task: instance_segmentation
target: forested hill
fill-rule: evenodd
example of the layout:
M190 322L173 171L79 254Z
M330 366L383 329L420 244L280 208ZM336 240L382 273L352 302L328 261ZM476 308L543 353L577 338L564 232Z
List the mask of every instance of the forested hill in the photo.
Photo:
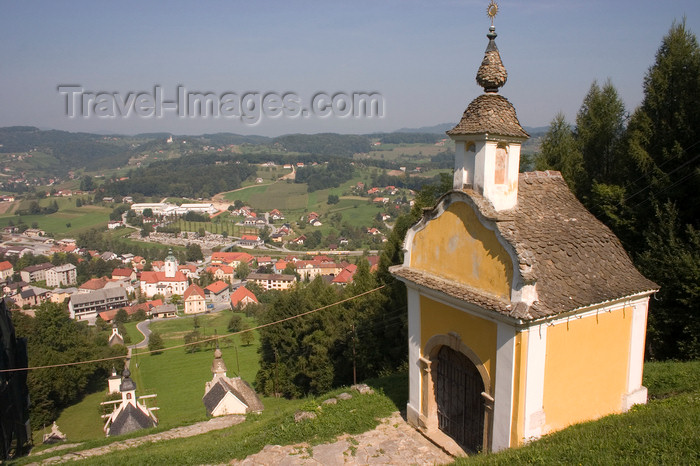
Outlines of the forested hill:
M129 173L128 179L120 181L112 181L105 183L103 191L104 195L127 195L142 194L146 196L170 196L196 198L205 198L220 192L236 189L241 186L241 182L255 173L255 168L247 163L236 160L229 156L215 155L193 155L174 159L155 162L147 167L134 170Z
M110 137L95 134L83 133L73 133L65 131L52 130L44 131L35 127L25 126L0 128L0 152L28 152L36 150L49 154L59 161L60 170L68 171L75 167L84 167L90 170L95 170L118 167L125 164L132 155L131 143L122 136Z
M310 134L291 134L273 138L263 136L222 133L182 136L173 135L173 144L165 143L171 133L146 133L134 135L109 135L53 130L43 130L30 126L0 127L0 154L41 152L47 156L41 159L26 158L24 162L35 175L63 175L72 170L98 171L126 166L132 158L142 160L144 154L153 154L159 151L170 151L172 155L200 152L206 147L224 148L228 146L267 146L274 152L320 156L351 157L357 153L369 153L375 141L384 144L395 144L434 143L444 138L444 133L410 132L377 133L361 135L352 135L332 133Z
M371 145L370 139L366 136L356 135L344 135L333 133L324 133L311 135L301 134L294 134L282 136L273 139L273 144L278 147L290 152L311 153L323 155L330 155L347 157L351 157L356 153L364 153L369 152Z

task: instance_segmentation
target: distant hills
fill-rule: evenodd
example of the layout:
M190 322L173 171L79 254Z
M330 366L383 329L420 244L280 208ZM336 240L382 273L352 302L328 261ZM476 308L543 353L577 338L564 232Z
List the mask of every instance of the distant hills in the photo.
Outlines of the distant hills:
M402 128L397 130L398 133L421 133L440 134L444 135L446 131L452 129L457 123L443 123L437 125L429 126L425 126L417 128ZM546 133L549 128L548 126L533 127L525 126L523 127L530 135L537 134Z
M61 176L72 170L83 169L92 172L123 167L133 158L141 160L145 155L161 152L165 150L183 155L217 147L249 145L267 147L263 152L275 151L326 156L349 157L356 153L368 153L376 140L384 144L433 144L446 137L445 132L453 127L454 123L443 123L438 125L415 128L404 128L390 133L350 134L324 133L316 134L291 134L274 137L225 133L179 136L166 132L143 133L135 135L101 134L55 130L44 130L31 126L16 126L0 128L0 153L32 152L46 154L40 158L28 158L24 161L32 165L31 172L43 172ZM538 151L539 141L548 127L524 127L532 137L523 148ZM172 135L174 144L165 144ZM187 141L186 146L179 144Z
M443 123L437 125L429 126L425 126L417 128L402 128L397 130L396 132L403 133L425 133L440 134L444 135L446 131L452 129L457 123Z

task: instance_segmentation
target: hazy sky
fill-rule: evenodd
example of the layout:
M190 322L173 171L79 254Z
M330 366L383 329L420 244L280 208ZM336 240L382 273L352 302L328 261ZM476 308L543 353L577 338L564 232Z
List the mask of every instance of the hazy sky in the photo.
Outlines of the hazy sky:
M3 0L0 5L0 126L26 125L75 131L130 133L162 131L184 134L215 132L274 135L296 132L365 133L457 121L468 103L482 92L474 80L486 46L489 23L486 0L318 1L79 2L34 1L20 2ZM631 112L642 101L642 81L671 23L686 16L688 28L700 35L700 1L696 0L571 0L502 0L495 22L498 46L510 77L500 92L514 104L523 126L547 126L556 112L563 111L571 122L592 82L611 79ZM233 118L181 118L172 110L163 110L163 116L97 117L66 117L66 96L59 93L58 85L79 85L87 92L107 92L127 101L129 93L154 93L154 86L160 85L164 100L174 100L178 85L189 91L211 92L218 97L227 93L296 93L303 108L317 92L379 92L384 98L383 118L362 118L327 116L263 118L254 126Z

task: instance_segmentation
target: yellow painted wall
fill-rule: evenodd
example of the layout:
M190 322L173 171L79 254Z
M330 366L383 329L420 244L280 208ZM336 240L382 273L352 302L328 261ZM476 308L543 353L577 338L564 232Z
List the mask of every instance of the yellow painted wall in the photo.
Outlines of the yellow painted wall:
M420 296L421 320L421 349L423 350L428 341L432 336L452 332L458 333L465 344L472 349L481 360L491 379L492 387L494 383L497 342L497 327L496 323L469 314L449 306L432 300L424 296Z
M548 327L543 402L546 422L545 432L561 429L574 423L598 418L608 414L621 411L623 396L626 392L626 383L631 332L632 308L610 312L603 312L580 319L572 318L568 324L564 322Z
M513 265L509 255L497 239L495 234L481 224L472 208L464 202L455 202L439 217L429 222L427 226L416 234L413 240L410 267L421 270L477 288L506 299L510 299Z
M525 417L525 395L527 364L528 332L520 332L516 334L514 357L514 369L513 400L511 429L511 446L514 447L520 445L524 437Z

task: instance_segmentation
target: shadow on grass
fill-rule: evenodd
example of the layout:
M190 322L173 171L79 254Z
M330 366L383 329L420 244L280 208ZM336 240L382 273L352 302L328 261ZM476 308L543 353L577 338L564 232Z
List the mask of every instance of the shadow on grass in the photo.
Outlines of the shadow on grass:
M403 412L405 411L408 398L408 373L404 371L385 376L366 380L365 383L376 390L381 389L386 396L392 401L398 411Z

